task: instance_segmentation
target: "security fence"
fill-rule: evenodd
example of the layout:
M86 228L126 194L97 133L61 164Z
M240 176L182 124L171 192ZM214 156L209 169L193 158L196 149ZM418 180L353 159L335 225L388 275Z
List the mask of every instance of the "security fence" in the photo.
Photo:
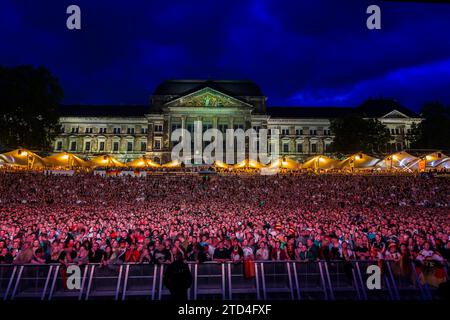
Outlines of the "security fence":
M427 284L420 267L411 262L406 265L392 262L358 261L318 261L314 262L292 261L255 261L253 271L249 277L244 271L244 264L207 262L203 263L188 263L194 280L188 294L188 300L203 300L207 299L224 300L246 299L254 300L429 300L441 298L437 289ZM69 277L73 275L66 267L58 264L44 265L0 265L0 297L4 300L29 299L51 300L66 299L84 300L99 299L111 299L115 300L138 299L163 300L169 298L170 294L163 281L164 272L167 265L147 264L124 264L111 265L88 264L79 267L78 287L74 288L67 285ZM373 275L367 272L368 267L374 265L379 268L379 287L372 289L366 283ZM440 267L443 275L448 279L446 267Z

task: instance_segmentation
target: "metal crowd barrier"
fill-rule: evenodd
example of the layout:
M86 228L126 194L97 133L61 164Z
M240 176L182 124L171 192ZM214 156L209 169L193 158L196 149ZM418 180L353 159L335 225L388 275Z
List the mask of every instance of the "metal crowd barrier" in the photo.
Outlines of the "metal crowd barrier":
M380 280L381 288L369 290L366 283L369 276L366 271L370 265L378 265L376 261L321 261L313 262L291 261L256 261L253 275L247 279L244 275L244 264L207 262L203 263L188 263L194 280L188 294L188 300L202 300L206 299L225 300L245 299L258 300L428 300L435 299L437 290L421 282L414 263L400 268L399 264L386 261L379 265L382 271ZM116 300L137 299L163 300L169 298L170 294L163 282L163 278L166 265L146 264L124 264L106 265L92 264L80 266L79 288L71 289L67 287L67 276L65 267L58 264L49 265L0 265L0 298L4 300L29 299L51 300L64 299L88 300L95 299L112 299Z

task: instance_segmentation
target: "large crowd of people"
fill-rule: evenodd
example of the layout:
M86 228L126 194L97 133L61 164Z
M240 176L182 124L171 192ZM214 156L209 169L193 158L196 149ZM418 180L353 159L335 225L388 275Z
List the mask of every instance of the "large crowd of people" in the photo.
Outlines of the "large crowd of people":
M102 177L91 174L80 174L72 176L46 176L41 173L0 173L0 263L31 264L55 263L68 264L100 263L105 265L121 263L170 263L180 254L187 261L203 262L208 261L283 260L316 261L321 260L409 260L424 263L431 261L445 265L449 262L450 236L450 179L443 177L425 177L409 175L381 175L313 174L265 176L257 175L161 175L142 177Z

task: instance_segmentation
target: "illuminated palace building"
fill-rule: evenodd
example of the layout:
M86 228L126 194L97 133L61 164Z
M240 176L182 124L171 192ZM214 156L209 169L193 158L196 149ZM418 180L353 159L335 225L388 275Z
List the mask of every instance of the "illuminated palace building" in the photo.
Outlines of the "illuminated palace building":
M184 128L192 132L195 121L202 120L203 129L216 128L224 132L227 129L269 129L279 129L280 154L298 160L302 160L315 154L327 154L334 135L330 130L330 121L334 118L356 111L366 118L377 118L390 130L393 138L386 151L393 151L408 148L407 134L413 124L421 120L417 115L390 100L369 100L356 108L328 107L267 107L267 98L256 84L250 81L175 80L162 82L154 92L148 105L110 105L106 106L90 105L81 105L61 106L60 113L61 132L54 141L54 152L66 151L86 156L91 156L108 153L114 155L121 161L128 161L144 155L159 163L169 162L173 143L170 134L177 128Z

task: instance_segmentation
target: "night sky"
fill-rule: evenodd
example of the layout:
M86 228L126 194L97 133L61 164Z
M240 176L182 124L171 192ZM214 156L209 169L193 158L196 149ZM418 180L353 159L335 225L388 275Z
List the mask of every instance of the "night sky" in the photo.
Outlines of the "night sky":
M293 1L271 0L161 0L153 1L47 0L31 1L1 0L0 5L0 64L7 66L23 64L41 65L50 69L60 80L65 92L64 103L101 104L145 104L158 83L167 79L243 79L257 81L267 97L269 106L356 106L369 97L395 98L406 107L416 110L426 101L439 101L450 105L450 4L419 4L356 0L299 0ZM382 30L371 31L366 28L367 4L379 4L382 10ZM78 31L66 29L66 7L74 3L81 7L82 29Z

